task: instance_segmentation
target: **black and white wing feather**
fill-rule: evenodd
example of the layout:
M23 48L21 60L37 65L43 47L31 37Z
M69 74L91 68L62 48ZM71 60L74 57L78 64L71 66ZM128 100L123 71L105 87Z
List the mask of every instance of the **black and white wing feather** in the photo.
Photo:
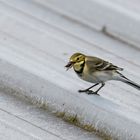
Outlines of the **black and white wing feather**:
M86 63L90 69L101 71L113 70L117 70L116 71L118 70L121 71L124 69L122 68L121 68L112 64L112 63L105 61L102 59L95 57L87 56L86 61L85 59Z

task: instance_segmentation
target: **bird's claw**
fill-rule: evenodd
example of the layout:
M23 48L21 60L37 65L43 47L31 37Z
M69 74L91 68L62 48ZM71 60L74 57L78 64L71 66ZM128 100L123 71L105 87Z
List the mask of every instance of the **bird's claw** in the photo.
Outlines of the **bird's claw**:
M98 95L100 95L98 93L91 90L78 90L78 92L82 93L80 92L84 92L89 95L93 94Z
M77 91L81 93L82 92L86 92L88 90L79 90Z
M98 93L91 90L86 91L86 94L91 95L91 94L100 95Z

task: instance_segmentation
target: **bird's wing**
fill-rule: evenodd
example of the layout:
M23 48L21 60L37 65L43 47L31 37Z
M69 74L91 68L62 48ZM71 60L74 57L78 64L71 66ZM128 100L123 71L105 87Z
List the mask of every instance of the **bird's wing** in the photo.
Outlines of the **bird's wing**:
M119 67L118 67L114 65L113 64L103 60L104 59L102 59L95 57L87 56L85 62L86 60L86 63L90 69L102 71L103 70L118 70L122 71L124 69Z

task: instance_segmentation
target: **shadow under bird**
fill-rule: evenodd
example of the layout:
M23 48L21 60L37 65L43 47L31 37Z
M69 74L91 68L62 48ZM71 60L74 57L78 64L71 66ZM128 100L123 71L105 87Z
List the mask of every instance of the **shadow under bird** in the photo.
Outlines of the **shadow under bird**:
M88 88L83 90L79 90L79 92L84 92L88 94L96 94L98 95L99 90L103 87L105 86L105 82L110 80L114 80L121 81L139 90L140 90L140 85L132 81L127 78L122 74L118 71L122 71L124 69L114 65L111 63L97 57L91 56L87 56L81 53L74 53L70 58L68 63L65 67L67 68L67 70L73 67L74 70L78 76L80 78L84 80L95 84ZM100 84L101 84L101 86L95 91L89 90L92 88Z

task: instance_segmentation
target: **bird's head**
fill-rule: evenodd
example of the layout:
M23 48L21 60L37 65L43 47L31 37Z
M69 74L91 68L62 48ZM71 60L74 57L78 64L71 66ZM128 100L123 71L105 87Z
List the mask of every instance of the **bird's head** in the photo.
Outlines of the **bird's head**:
M83 54L79 53L76 53L72 55L69 60L68 64L65 66L67 69L68 70L72 67L74 67L74 69L78 69L76 70L80 69L81 65L85 62L85 57L87 57Z

